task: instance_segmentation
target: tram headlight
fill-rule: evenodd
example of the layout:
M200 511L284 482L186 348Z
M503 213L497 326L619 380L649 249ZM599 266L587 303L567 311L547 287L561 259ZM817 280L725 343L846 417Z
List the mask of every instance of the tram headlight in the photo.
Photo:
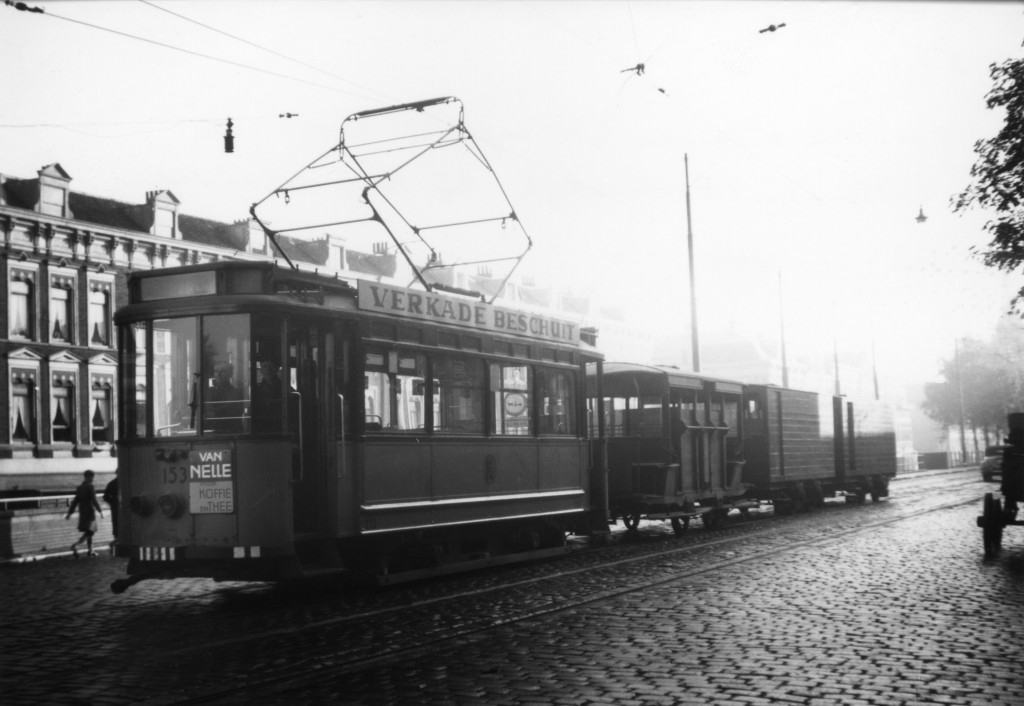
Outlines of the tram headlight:
M131 497L128 504L131 512L141 517L146 517L153 513L154 507L153 497L142 495Z
M159 497L157 504L163 514L170 519L174 519L180 516L184 512L185 506L185 502L183 497L174 493L169 493Z

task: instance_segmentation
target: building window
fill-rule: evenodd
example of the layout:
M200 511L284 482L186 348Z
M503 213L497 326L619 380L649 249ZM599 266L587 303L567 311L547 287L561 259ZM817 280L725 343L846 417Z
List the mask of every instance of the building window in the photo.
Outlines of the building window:
M13 369L11 375L11 400L10 419L11 439L12 443L35 443L37 431L35 398L36 394L35 379L35 371Z
M33 339L35 332L35 326L34 277L33 273L14 271L12 275L9 294L9 311L10 333L11 337Z
M170 237L174 237L174 212L170 210L161 208L156 208L155 213L154 234L159 236Z
M65 190L61 188L48 184L40 184L40 213L61 217L65 216L64 208L65 202Z
M109 283L95 282L90 282L88 314L89 338L89 345L96 346L110 346L111 342L111 287Z
M65 277L54 277L50 282L50 340L61 343L75 343L75 280Z
M74 443L76 439L75 424L74 379L71 375L58 373L53 376L50 398L51 402L51 429L53 442L67 442Z
M93 376L90 405L90 432L92 445L105 445L113 442L113 429L111 413L112 409L112 400L111 400L113 376Z

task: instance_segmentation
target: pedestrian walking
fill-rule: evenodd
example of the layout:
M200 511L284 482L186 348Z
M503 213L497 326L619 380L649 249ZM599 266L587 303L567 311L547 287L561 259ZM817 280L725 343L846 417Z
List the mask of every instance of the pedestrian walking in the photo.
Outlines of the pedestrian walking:
M96 511L102 517L102 510L97 499L93 482L94 472L87 469L84 473L84 480L77 488L65 519L69 519L77 508L79 514L78 529L83 535L70 547L76 559L78 557L77 546L84 541L87 546L87 555L94 557L95 553L92 548L92 539L97 529L96 520Z
M102 498L108 505L111 519L113 538L111 545L111 553L117 541L118 529L119 491L118 480L116 476L106 485L103 493Z

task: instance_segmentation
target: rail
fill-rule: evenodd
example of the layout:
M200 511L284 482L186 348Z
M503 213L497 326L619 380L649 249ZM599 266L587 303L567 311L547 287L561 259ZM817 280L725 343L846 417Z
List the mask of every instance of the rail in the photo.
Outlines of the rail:
M45 507L69 507L71 502L74 498L74 494L64 494L62 495L40 495L38 496L30 495L18 497L0 498L0 511L6 511L16 509L41 509Z

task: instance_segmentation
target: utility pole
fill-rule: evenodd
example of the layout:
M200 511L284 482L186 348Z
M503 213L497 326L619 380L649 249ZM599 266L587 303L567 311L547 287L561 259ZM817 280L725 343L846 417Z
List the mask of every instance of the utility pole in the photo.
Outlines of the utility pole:
M961 453L961 465L966 465L967 461L965 430L965 418L961 364L959 350L959 339L954 339L955 349L955 362L957 373L957 379L959 402L959 422Z
M785 389L789 387L789 379L787 359L785 330L783 300L782 275L781 268L778 272L779 303L780 325L781 356L782 368L782 385Z
M688 169L688 155L684 153L684 161L686 184L686 208L687 222L689 273L690 289L691 323L692 365L694 372L700 373L700 359L695 278L694 247L691 217L690 192Z

